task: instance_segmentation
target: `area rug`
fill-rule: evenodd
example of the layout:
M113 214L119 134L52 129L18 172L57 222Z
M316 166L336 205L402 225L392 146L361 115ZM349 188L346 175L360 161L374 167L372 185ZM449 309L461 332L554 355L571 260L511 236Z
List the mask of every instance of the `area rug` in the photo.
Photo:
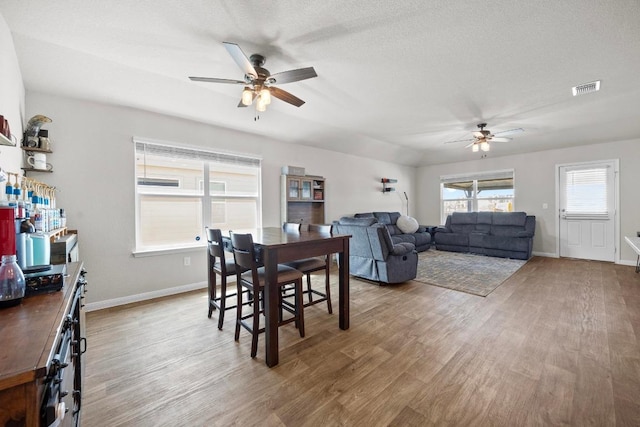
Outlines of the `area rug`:
M526 263L526 261L455 252L441 251L430 249L419 254L418 271L416 281L467 293L484 297L488 295Z

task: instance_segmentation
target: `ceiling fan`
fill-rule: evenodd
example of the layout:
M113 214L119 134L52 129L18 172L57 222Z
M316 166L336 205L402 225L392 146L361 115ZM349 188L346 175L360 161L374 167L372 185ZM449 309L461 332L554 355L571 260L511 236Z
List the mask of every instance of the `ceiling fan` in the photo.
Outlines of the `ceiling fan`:
M289 83L316 77L318 76L313 67L290 70L273 74L263 67L266 61L265 56L258 54L252 54L248 59L237 43L223 42L225 48L244 73L244 80L239 80L205 77L188 77L193 81L244 85L241 100L237 107L246 107L252 104L256 99L256 110L261 112L266 110L266 105L270 104L272 96L297 107L301 106L306 102L292 94L275 86L275 85Z
M506 131L497 132L494 134L484 128L488 125L485 123L480 123L476 126L480 129L473 132L473 137L475 138L450 141L444 142L447 143L466 142L471 141L465 148L472 147L472 152L485 151L490 151L490 146L489 142L506 142L512 139L505 136L523 132L524 132L524 129L520 128L511 129Z

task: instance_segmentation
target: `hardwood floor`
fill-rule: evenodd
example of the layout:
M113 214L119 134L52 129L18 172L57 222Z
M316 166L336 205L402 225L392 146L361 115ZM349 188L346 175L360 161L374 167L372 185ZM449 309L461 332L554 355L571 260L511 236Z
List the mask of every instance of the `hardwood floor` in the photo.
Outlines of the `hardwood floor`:
M223 331L217 330L217 312L208 320L205 290L87 314L87 360L82 422L84 426L197 426L259 425L286 426L407 426L450 425L507 426L570 425L579 426L640 425L640 277L632 267L592 261L535 257L485 299L417 282L382 287L351 278L351 328L347 331L338 330L337 310L330 316L322 304L305 309L306 338L301 339L292 324L280 328L280 365L269 370L264 362L264 336L260 337L258 357L250 359L250 335L242 330L239 343L233 341L235 313L227 312ZM337 296L337 276L332 290Z

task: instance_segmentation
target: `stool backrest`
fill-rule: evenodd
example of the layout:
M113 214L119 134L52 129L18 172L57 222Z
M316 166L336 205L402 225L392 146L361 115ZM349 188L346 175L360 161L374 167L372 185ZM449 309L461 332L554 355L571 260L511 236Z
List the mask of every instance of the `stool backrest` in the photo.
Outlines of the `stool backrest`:
M293 223L285 222L283 225L283 230L286 232L300 232L301 227L301 223Z
M328 234L330 234L332 230L332 225L328 224L309 224L308 227L308 231L313 231Z

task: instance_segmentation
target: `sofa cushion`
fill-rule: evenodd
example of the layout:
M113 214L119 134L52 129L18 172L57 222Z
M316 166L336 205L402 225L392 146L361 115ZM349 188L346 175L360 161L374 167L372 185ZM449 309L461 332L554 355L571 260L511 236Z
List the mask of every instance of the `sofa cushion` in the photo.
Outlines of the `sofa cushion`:
M416 236L418 235L412 234L406 234L400 233L391 236L394 243L402 243L404 242L416 244Z
M494 212L492 220L493 220L492 224L495 225L514 226L525 227L526 217L527 216L525 212Z
M401 215L398 219L396 225L403 233L408 234L414 233L418 230L419 226L418 221L414 218L405 215Z
M483 232L485 233L489 233L491 229L492 220L493 216L493 212L477 212L477 222L475 231Z
M462 233L467 234L476 229L477 217L477 212L454 212L451 216L451 224L450 222L451 231L455 233Z
M497 226L493 225L495 226L491 226L491 234L495 236L506 237L531 237L530 233L526 231L523 227L515 226Z
M345 225L350 225L369 226L378 222L376 218L372 217L342 217L339 221L340 224Z

